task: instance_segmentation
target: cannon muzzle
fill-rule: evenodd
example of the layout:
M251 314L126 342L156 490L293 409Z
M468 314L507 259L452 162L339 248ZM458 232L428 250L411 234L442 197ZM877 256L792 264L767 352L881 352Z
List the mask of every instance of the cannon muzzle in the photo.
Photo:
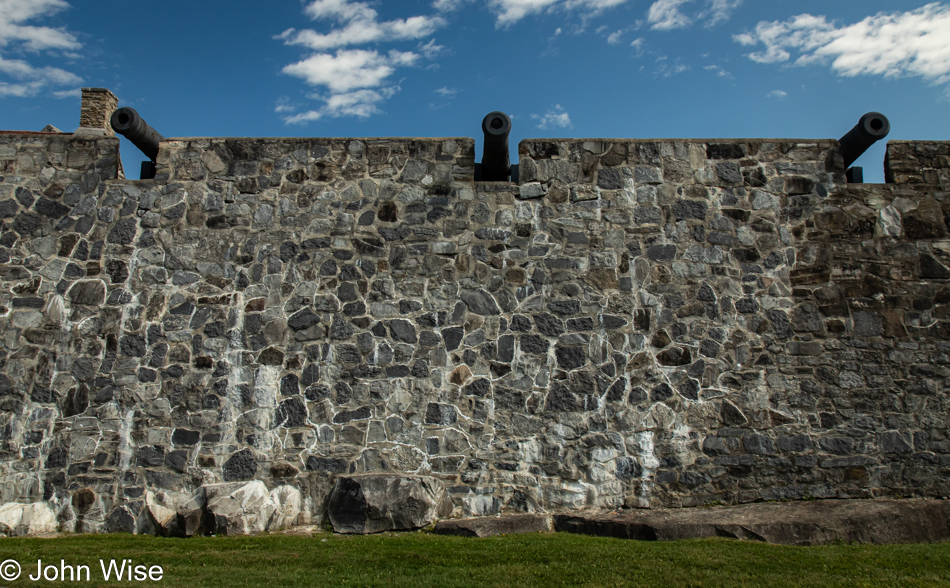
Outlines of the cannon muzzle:
M511 130L511 120L504 112L496 111L488 114L482 121L482 128L484 135L484 145L482 162L480 166L480 177L475 178L480 181L509 181L512 172L509 155L508 137Z
M839 140L845 168L849 168L862 154L876 142L886 137L890 129L890 125L886 116L877 112L869 112L862 116L859 122L846 134Z
M112 114L110 122L112 127L115 132L122 135L128 139L154 163L157 158L160 142L165 138L146 123L135 109L128 107L123 107L118 109Z

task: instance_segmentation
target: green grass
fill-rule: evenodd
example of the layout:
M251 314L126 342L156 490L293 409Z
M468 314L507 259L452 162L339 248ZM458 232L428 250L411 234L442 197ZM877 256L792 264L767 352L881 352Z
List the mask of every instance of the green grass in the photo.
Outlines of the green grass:
M0 586L48 585L45 581L33 582L25 577L34 573L38 557L48 563L89 564L92 582L72 585L124 586L145 585L194 587L291 586L500 586L628 586L669 588L691 586L860 586L950 586L950 544L884 546L845 545L799 548L729 540L697 540L657 543L561 534L515 535L481 539L435 536L424 532L365 536L317 534L312 537L277 535L250 537L214 537L175 539L123 535L66 537L54 539L0 539L0 562L13 558L22 564L24 576L12 583L0 581ZM131 558L137 564L157 564L165 568L162 582L103 583L98 559Z

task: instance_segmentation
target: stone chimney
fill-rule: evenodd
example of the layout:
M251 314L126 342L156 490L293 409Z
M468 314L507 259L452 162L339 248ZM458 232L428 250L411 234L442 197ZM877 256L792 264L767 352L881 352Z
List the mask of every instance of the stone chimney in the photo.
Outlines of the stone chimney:
M118 99L110 90L103 88L82 88L80 129L92 129L103 130L107 135L115 136L110 124L111 116L118 106Z

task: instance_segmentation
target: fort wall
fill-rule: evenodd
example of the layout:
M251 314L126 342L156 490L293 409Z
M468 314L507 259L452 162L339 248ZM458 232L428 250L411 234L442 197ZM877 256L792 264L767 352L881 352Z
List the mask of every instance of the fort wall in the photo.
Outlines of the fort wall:
M681 506L783 499L947 496L950 477L947 376L950 354L949 142L890 142L886 184L847 184L836 140L525 140L520 144L520 183L474 183L474 142L468 138L293 139L187 138L162 142L154 181L118 179L118 139L106 135L5 133L0 141L0 503L47 504L60 530L148 530L156 524L154 502L176 511L211 484L261 482L268 491L289 487L299 493L299 521L323 522L332 486L344 475L379 473L432 478L442 485L449 516L603 508Z

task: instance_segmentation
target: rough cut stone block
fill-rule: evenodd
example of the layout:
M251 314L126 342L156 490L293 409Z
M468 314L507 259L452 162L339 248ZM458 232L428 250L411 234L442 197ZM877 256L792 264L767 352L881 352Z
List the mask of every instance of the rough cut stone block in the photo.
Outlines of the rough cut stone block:
M395 530L405 530L423 527L432 523L440 516L446 516L450 511L450 503L445 498L444 484L434 478L422 476L404 476L388 474L369 474L343 477L338 478L329 500L328 515L335 531L342 533L364 534Z
M493 516L441 521L434 528L435 534L481 537L542 532L549 532L553 530L553 521L551 515L517 515L494 517Z

